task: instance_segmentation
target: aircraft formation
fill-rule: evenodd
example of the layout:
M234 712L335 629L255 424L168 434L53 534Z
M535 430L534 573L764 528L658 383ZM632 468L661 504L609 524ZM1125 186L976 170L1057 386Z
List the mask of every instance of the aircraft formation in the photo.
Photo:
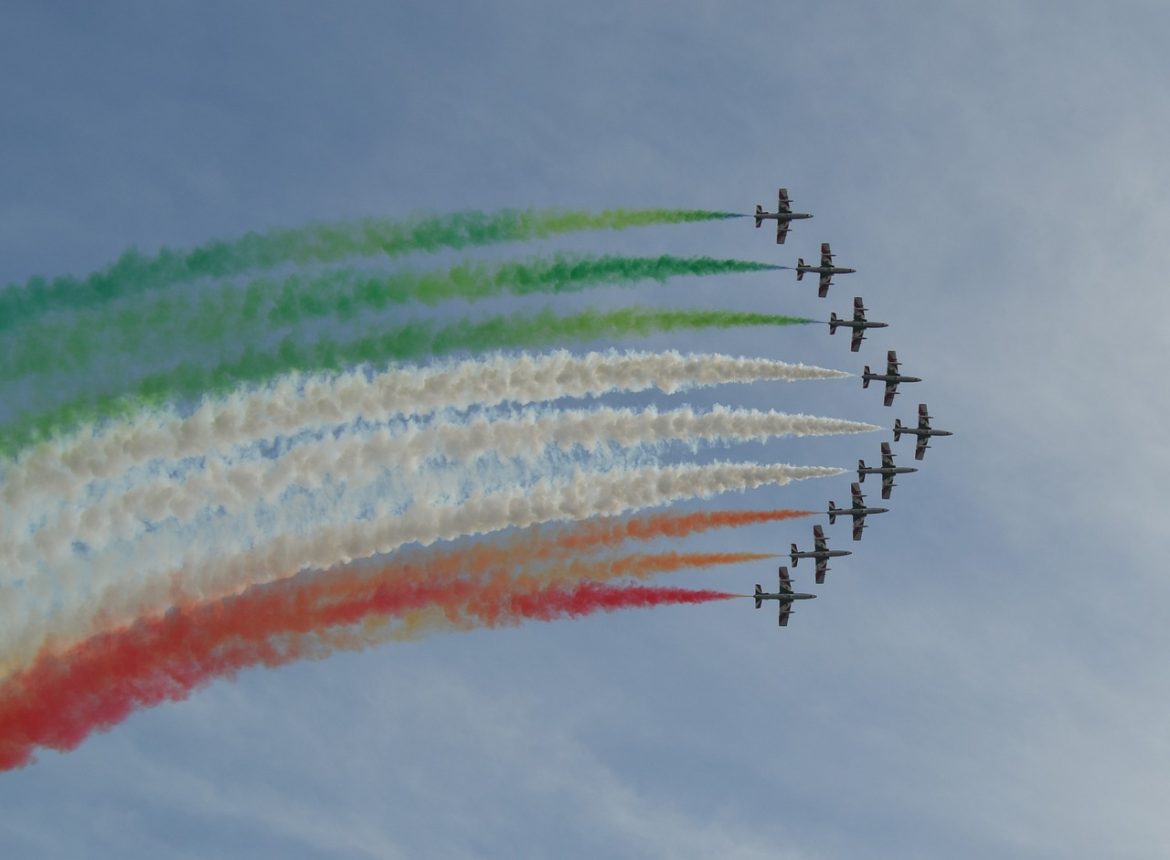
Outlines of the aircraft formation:
M895 456L888 441L881 444L881 466L867 466L864 460L858 460L858 481L851 484L851 507L845 508L830 500L826 513L832 526L839 517L852 517L852 540L860 541L868 516L887 512L888 508L867 506L861 487L867 475L881 476L881 498L889 500L896 475L914 473L918 468L894 465ZM813 549L801 551L793 542L789 556L792 567L796 568L800 559L813 559L816 584L824 584L829 559L851 555L851 550L831 550L822 525L813 525ZM777 600L779 608L779 626L787 626L794 601L815 598L815 594L795 591L787 566L779 566L777 592L766 592L756 583L754 597L757 610L767 600ZM870 382L884 382L884 406L892 406L900 384L922 382L922 378L903 374L895 349L888 350L885 373L876 373L866 364L861 375L863 389L868 389ZM807 274L818 274L818 297L826 297L834 276L855 273L856 269L836 266L830 243L822 242L820 250L820 265L806 265L804 258L799 258L795 269L798 282ZM850 351L858 352L868 330L888 327L888 323L867 320L863 298L854 297L852 319L840 318L834 311L828 322L830 336L840 327L851 329ZM897 418L893 427L894 441L898 442L904 434L916 437L915 460L923 460L930 438L954 435L949 431L933 428L926 403L919 403L917 426L905 425ZM811 213L793 212L787 188L779 188L777 212L767 212L757 203L754 224L758 229L765 220L775 220L777 225L776 244L784 244L792 221L813 218Z

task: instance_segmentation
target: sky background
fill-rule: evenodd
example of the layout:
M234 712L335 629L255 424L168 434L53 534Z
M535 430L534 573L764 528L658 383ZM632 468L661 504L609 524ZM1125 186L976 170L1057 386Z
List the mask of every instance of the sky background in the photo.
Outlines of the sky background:
M858 381L742 386L627 402L776 407L891 425L923 399L954 438L939 441L856 546L838 524L834 544L851 550L784 631L746 600L445 636L220 680L185 702L142 712L64 756L46 751L32 767L0 776L0 855L7 857L792 857L1162 857L1169 843L1170 737L1164 496L1169 265L1167 58L1170 10L1160 3L641 3L419 4L5 4L0 37L0 282L96 269L130 247L186 247L245 231L372 215L528 206L772 208L780 184L816 219L795 224L785 247L746 220L581 236L490 251L511 256L554 250L732 256L791 265L826 241L858 274L839 278L826 300L789 271L596 291L554 302L558 309L628 304L739 308L826 318L859 294L889 329L873 333L857 356L822 328L691 333L622 342L630 347L725 351L859 370L895 347L908 373L926 377L888 409ZM847 466L875 458L886 434L742 446L721 456ZM700 507L821 506L849 495L847 476L716 500ZM808 540L808 521L695 538L686 548L778 551ZM667 582L742 591L775 581L769 563L678 575Z

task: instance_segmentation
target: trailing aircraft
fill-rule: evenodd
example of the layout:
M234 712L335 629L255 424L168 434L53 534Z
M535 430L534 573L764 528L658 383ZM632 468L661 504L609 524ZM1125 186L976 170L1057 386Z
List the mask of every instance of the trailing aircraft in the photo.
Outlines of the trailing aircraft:
M779 604L779 626L787 626L789 617L792 612L791 606L794 600L816 599L817 594L793 592L792 581L789 577L787 567L781 566L779 570L779 582L778 593L767 593L763 591L760 585L756 583L754 596L756 609L761 608L763 600L777 600Z
M952 432L943 430L933 429L930 424L931 417L928 413L926 404L919 404L918 413L918 425L916 429L902 425L898 418L893 429L895 442L900 441L901 434L912 434L917 436L917 442L915 452L915 459L920 460L924 459L925 450L930 447L927 443L930 437L952 436Z
M755 227L760 228L764 220L773 219L777 221L777 244L783 244L787 235L790 221L812 218L812 214L806 213L794 213L791 209L787 188L780 188L778 198L778 211L774 213L765 212L760 204L756 206L755 216Z
M894 458L889 442L881 442L882 462L881 467L867 467L863 459L858 461L858 470L859 482L863 482L867 474L882 475L882 482L881 497L888 500L894 483L893 475L912 473L918 470L914 467L896 467L893 462Z
M815 273L820 275L818 293L819 297L825 297L831 284L833 275L853 273L857 270L850 268L838 267L833 265L833 255L830 249L830 243L821 243L821 262L819 266L806 265L803 258L798 258L798 264L796 268L797 280L800 281L805 273Z
M853 301L854 308L852 321L838 318L835 312L831 314L829 323L831 336L840 325L852 329L851 351L858 352L861 343L865 338L864 333L866 329L887 327L888 323L880 322L871 322L866 320L866 310L861 297L855 297Z
M825 575L828 570L827 559L834 557L842 557L852 554L852 551L838 550L828 550L828 545L821 526L816 524L813 528L814 544L814 549L810 551L800 551L795 543L791 544L790 560L795 569L800 558L808 558L815 559L816 565L815 577L817 584L823 584Z
M851 516L853 520L852 538L855 542L861 539L863 530L866 526L865 519L870 514L879 514L889 511L883 507L866 507L858 482L851 483L852 503L852 508L839 508L830 500L828 513L830 524L835 524L837 516Z
M868 388L870 381L885 381L884 405L888 407L892 405L895 396L897 392L897 386L901 383L909 383L922 381L921 378L902 375L899 370L900 364L897 359L896 351L890 350L888 354L887 370L885 374L873 373L868 365L865 366L862 376L863 382L863 388Z

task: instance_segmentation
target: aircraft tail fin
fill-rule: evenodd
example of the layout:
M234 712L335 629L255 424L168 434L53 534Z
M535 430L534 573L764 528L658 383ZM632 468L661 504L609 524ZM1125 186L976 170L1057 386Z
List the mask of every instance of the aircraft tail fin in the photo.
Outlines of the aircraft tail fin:
M804 273L803 268L805 264L803 258L798 258L798 265L796 274L798 282L802 279Z
M865 463L863 459L858 459L859 483L864 483L866 475L866 467Z
M900 441L900 437L904 429L899 419L895 419L895 425L893 429L894 437L895 442Z
M867 389L870 381L869 377L870 373L870 367L866 365L863 371L863 388Z
M837 515L838 509L833 501L829 501L829 510L828 512L829 522L831 525L835 524Z
M756 208L755 219L755 227L757 228L761 227L763 218L762 217L763 213L763 209L761 205L757 204Z
M760 585L756 583L755 588L755 608L757 609L761 608L762 604L762 599L760 595L762 594L762 589Z
M799 557L797 556L798 550L797 545L794 543L791 544L791 552L790 556L792 565L794 568L798 566Z
M832 312L829 324L830 328L830 335L835 334L836 329L840 324L840 320L835 312Z

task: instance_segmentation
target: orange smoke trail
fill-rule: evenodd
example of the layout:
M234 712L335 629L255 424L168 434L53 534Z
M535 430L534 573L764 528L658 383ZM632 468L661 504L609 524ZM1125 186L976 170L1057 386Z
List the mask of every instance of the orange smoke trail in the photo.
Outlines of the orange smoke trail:
M304 576L256 587L216 603L174 608L162 617L141 619L130 627L94 636L61 655L42 654L33 665L0 683L0 770L28 765L37 746L71 750L93 731L111 727L136 709L183 698L217 677L232 677L241 669L258 664L277 666L299 658L324 656L337 647L363 648L385 637L379 621L423 608L440 609L447 624L496 627L530 618L545 620L627 605L654 605L659 589L599 585L596 579L649 575L686 568L769 557L754 553L679 554L647 555L569 564L512 576L511 567L490 564L477 568L453 564L461 553L437 554L438 577L429 564L388 565L372 573L350 569ZM370 630L331 632L331 628L356 624L374 622ZM664 600L684 601L689 591Z

